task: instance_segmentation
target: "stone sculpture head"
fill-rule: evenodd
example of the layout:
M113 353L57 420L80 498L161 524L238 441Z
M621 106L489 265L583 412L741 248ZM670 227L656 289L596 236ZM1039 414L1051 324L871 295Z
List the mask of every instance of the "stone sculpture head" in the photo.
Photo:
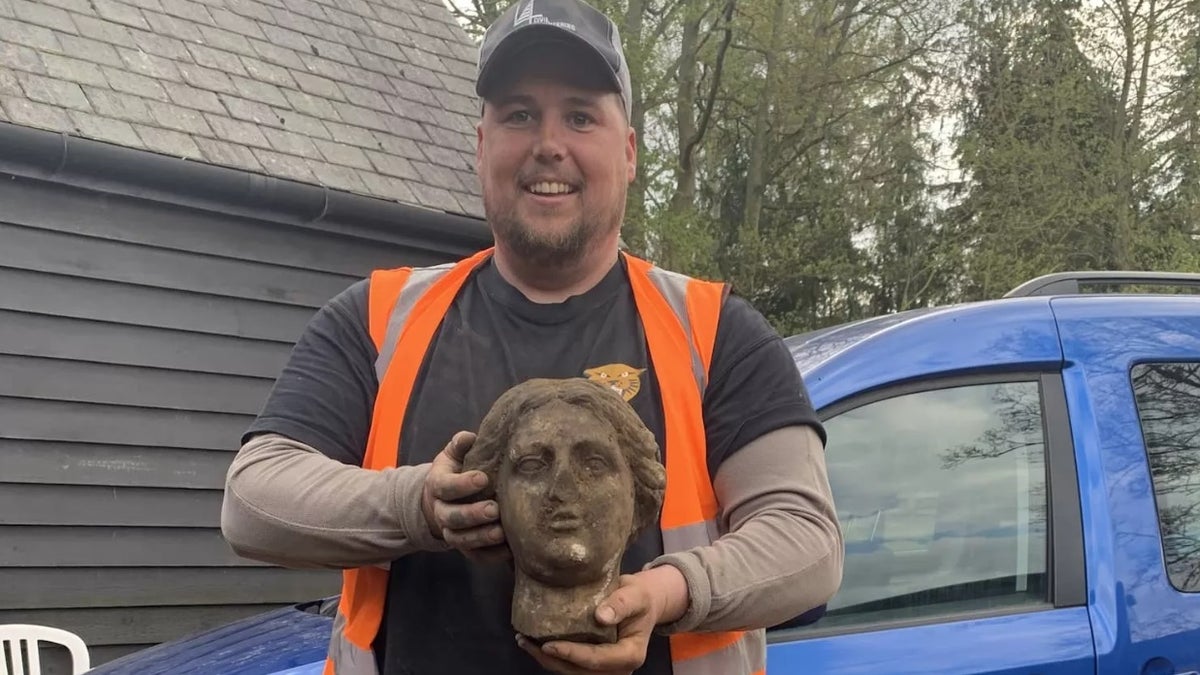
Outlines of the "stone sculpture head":
M489 477L489 493L481 497L496 499L516 572L512 620L517 631L536 641L570 639L595 642L615 640L615 631L602 628L591 617L597 603L617 586L622 556L630 543L658 518L665 487L665 473L654 437L628 403L609 388L582 378L557 380L534 379L511 388L497 400L479 427L476 440L464 461L464 470L483 470Z

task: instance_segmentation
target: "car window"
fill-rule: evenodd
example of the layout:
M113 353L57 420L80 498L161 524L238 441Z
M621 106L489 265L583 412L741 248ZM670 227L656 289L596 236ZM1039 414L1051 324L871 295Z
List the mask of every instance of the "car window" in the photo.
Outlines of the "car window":
M863 405L827 420L829 474L846 546L843 583L818 628L933 617L1046 603L1047 595L1047 515L1045 455L1040 389L1037 381L976 384L904 394Z
M1133 385L1154 488L1167 573L1172 585L1181 591L1200 592L1200 363L1155 363L1137 365L1132 370Z

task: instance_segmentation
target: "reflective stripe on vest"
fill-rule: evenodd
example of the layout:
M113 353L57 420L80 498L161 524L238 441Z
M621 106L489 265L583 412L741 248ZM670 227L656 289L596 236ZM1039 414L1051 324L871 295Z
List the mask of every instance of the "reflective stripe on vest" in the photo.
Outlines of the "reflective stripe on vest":
M660 391L665 431L667 485L660 522L665 553L709 545L719 534L716 517L718 509L707 467L706 439L701 405L725 291L724 284L704 282L661 269L625 253L631 286ZM379 271L372 274L369 290L369 331L379 353L376 364L379 385L363 467L378 470L396 466L403 416L424 357L442 320L470 274L493 253L490 248L460 262L426 268ZM372 644L381 624L387 585L387 570L373 567L344 571L343 591L324 675L377 675ZM674 675L760 675L765 669L765 631L672 634L669 640Z

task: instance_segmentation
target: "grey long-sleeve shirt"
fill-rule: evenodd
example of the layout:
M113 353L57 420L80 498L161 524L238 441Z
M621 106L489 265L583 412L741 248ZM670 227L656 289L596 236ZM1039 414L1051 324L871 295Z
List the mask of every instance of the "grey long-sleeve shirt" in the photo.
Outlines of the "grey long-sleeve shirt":
M843 543L825 470L824 454L819 437L810 427L785 427L761 436L727 458L715 475L714 486L720 508L719 527L722 536L712 545L661 556L649 565L675 565L686 579L690 598L688 612L673 625L660 627L663 632L742 629L771 626L830 600L842 581ZM431 534L421 508L421 493L429 464L374 471L336 462L311 447L275 433L254 437L241 448L229 469L222 513L222 532L238 555L284 566L334 569L383 564L413 552L445 550L445 545Z

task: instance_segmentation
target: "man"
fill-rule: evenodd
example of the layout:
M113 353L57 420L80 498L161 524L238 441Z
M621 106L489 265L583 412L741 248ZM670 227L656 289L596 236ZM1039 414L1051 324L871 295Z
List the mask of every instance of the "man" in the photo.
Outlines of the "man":
M720 285L686 279L618 251L627 188L636 173L636 138L629 122L630 80L615 25L581 0L521 0L496 21L482 41L477 90L484 102L478 129L477 167L495 247L452 266L377 272L327 303L309 324L229 471L222 521L224 534L238 554L282 565L346 570L326 674L604 673L748 675L763 668L763 629L824 605L840 585L843 548L823 461L824 434L785 346L759 313ZM619 626L616 644L529 643L508 623L513 579L495 502L467 500L486 485L485 475L458 470L481 419L504 390L532 377L587 377L607 383L631 405L655 435L667 466L667 491L661 521L631 546L623 561L621 587L597 607L596 620Z

